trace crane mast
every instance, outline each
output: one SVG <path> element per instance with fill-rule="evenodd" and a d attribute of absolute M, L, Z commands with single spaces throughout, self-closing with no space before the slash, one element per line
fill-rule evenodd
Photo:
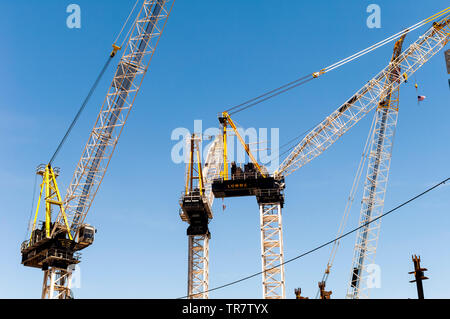
<path fill-rule="evenodd" d="M 262 268 L 263 298 L 268 299 L 280 299 L 285 298 L 285 289 L 283 245 L 281 211 L 284 204 L 284 178 L 275 178 L 269 175 L 266 168 L 258 164 L 249 147 L 239 133 L 235 124 L 227 112 L 223 112 L 219 117 L 219 121 L 222 127 L 223 161 L 223 171 L 214 180 L 212 184 L 212 189 L 214 196 L 219 198 L 243 196 L 255 196 L 259 206 L 260 216 L 261 254 Z M 228 127 L 230 127 L 238 139 L 245 150 L 251 161 L 242 168 L 237 166 L 234 162 L 231 165 L 231 175 L 228 171 L 227 158 L 227 141 Z"/>
<path fill-rule="evenodd" d="M 395 90 L 447 44 L 449 37 L 449 14 L 439 21 L 434 23 L 418 40 L 413 43 L 401 54 L 376 76 L 342 105 L 307 134 L 286 158 L 274 174 L 276 176 L 288 176 L 321 154 L 367 114 L 377 106 L 380 100 L 384 100 L 391 90 Z M 389 79 L 396 79 L 391 86 L 387 85 Z M 398 69 L 403 70 L 401 75 L 396 73 Z"/>
<path fill-rule="evenodd" d="M 104 176 L 122 131 L 148 68 L 150 62 L 172 8 L 174 0 L 144 0 L 141 8 L 131 28 L 129 37 L 111 84 L 96 121 L 75 171 L 63 201 L 61 198 L 50 200 L 46 197 L 46 227 L 41 230 L 33 228 L 30 240 L 22 244 L 22 263 L 26 266 L 41 268 L 44 272 L 44 279 L 42 291 L 42 298 L 59 299 L 71 298 L 71 287 L 72 265 L 80 263 L 78 251 L 92 244 L 94 235 L 94 228 L 83 223 Z M 57 190 L 54 170 L 49 164 L 37 170 L 39 174 L 44 176 L 44 183 L 49 184 L 47 194 L 60 194 Z M 59 207 L 59 212 L 54 221 L 51 220 L 51 208 L 53 204 Z M 120 48 L 114 44 L 111 59 Z M 47 182 L 45 176 L 54 176 Z"/>
<path fill-rule="evenodd" d="M 211 188 L 212 180 L 221 173 L 223 164 L 222 160 L 223 156 L 223 146 L 221 138 L 217 135 L 209 148 L 205 164 L 202 168 L 201 149 L 201 137 L 195 134 L 188 139 L 189 147 L 189 159 L 186 166 L 186 182 L 185 191 L 180 201 L 181 211 L 180 218 L 190 224 L 187 230 L 188 240 L 188 289 L 187 294 L 189 299 L 208 299 L 209 279 L 209 242 L 211 235 L 208 225 L 213 216 L 212 211 L 212 206 L 214 198 Z"/>

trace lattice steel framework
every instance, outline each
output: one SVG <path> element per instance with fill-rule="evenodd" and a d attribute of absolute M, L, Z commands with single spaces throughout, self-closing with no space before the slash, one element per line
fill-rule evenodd
<path fill-rule="evenodd" d="M 210 234 L 196 235 L 188 236 L 188 299 L 208 299 L 209 279 L 209 246 Z M 208 151 L 205 163 L 202 170 L 204 179 L 204 195 L 210 208 L 213 206 L 214 198 L 211 188 L 213 180 L 219 176 L 223 166 L 223 144 L 220 136 L 216 136 L 213 141 Z M 181 216 L 183 221 L 188 221 L 187 215 L 183 214 Z"/>
<path fill-rule="evenodd" d="M 209 279 L 209 235 L 193 235 L 188 237 L 189 246 L 188 249 L 189 254 L 188 263 L 188 299 L 208 299 Z"/>
<path fill-rule="evenodd" d="M 45 271 L 44 272 L 44 277 L 42 291 L 42 299 L 72 299 L 71 292 L 72 271 L 70 270 L 52 267 Z"/>
<path fill-rule="evenodd" d="M 367 226 L 367 222 L 369 222 L 383 214 L 384 202 L 388 180 L 391 159 L 399 108 L 399 88 L 397 87 L 377 109 L 374 127 L 368 157 L 368 165 L 363 194 L 359 225 L 364 227 L 358 230 L 353 259 L 350 286 L 347 292 L 347 298 L 369 298 L 370 278 L 374 275 L 368 271 L 367 266 L 374 263 L 379 235 L 381 219 L 376 220 Z"/>
<path fill-rule="evenodd" d="M 111 84 L 96 121 L 75 171 L 64 200 L 64 206 L 72 237 L 76 239 L 78 230 L 84 221 L 104 176 L 120 136 L 150 63 L 175 0 L 144 0 L 141 8 L 131 29 L 130 35 Z M 65 280 L 71 277 L 71 271 L 51 267 L 44 274 L 43 298 L 55 298 L 68 297 L 70 280 Z M 52 233 L 66 229 L 63 216 L 60 212 L 57 217 Z"/>
<path fill-rule="evenodd" d="M 213 180 L 219 177 L 224 165 L 223 158 L 224 147 L 223 146 L 223 140 L 220 134 L 214 138 L 208 151 L 203 170 L 203 174 L 205 178 L 205 194 L 208 201 L 211 207 L 212 207 L 214 200 L 214 196 L 212 192 L 212 184 Z"/>
<path fill-rule="evenodd" d="M 77 165 L 71 182 L 65 197 L 66 211 L 73 236 L 77 236 L 77 230 L 84 220 L 105 174 L 111 158 L 145 75 L 173 5 L 173 1 L 167 0 L 145 0 L 134 24 L 111 85 L 81 157 Z M 57 222 L 62 223 L 62 216 L 58 215 Z"/>
<path fill-rule="evenodd" d="M 345 103 L 341 106 L 318 125 L 300 141 L 293 150 L 281 164 L 275 175 L 280 175 L 287 176 L 306 164 L 321 154 L 367 114 L 369 112 L 377 106 L 380 100 L 384 100 L 391 90 L 391 86 L 386 85 L 390 78 L 395 78 L 392 87 L 394 91 L 432 57 L 446 45 L 450 36 L 449 15 L 446 15 L 443 19 L 435 23 L 415 42 L 376 76 L 371 80 Z M 396 71 L 400 69 L 403 70 L 401 74 Z"/>
<path fill-rule="evenodd" d="M 388 180 L 393 145 L 396 125 L 398 116 L 398 109 L 390 109 L 382 108 L 376 112 L 376 125 L 374 129 L 370 152 L 368 158 L 368 165 L 363 194 L 359 226 L 363 225 L 372 220 L 380 216 L 383 212 L 384 202 Z M 353 298 L 369 298 L 370 278 L 374 275 L 367 271 L 367 266 L 374 263 L 381 222 L 381 218 L 358 230 L 354 253 L 350 286 L 346 297 Z M 394 97 L 393 104 L 398 105 L 398 89 Z"/>
<path fill-rule="evenodd" d="M 262 266 L 263 299 L 285 299 L 285 286 L 284 265 L 276 267 L 284 262 L 281 208 L 281 203 L 265 203 L 259 205 L 260 211 L 261 248 Z"/>

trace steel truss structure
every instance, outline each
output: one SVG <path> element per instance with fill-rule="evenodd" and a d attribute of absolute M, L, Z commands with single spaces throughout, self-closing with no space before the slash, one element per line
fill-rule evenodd
<path fill-rule="evenodd" d="M 70 269 L 66 269 L 54 267 L 50 267 L 49 269 L 44 271 L 44 277 L 42 291 L 42 299 L 72 299 L 71 289 L 72 277 L 72 272 Z"/>
<path fill-rule="evenodd" d="M 205 163 L 202 167 L 201 152 L 201 145 L 202 137 L 194 135 L 186 140 L 189 147 L 190 158 L 186 166 L 186 190 L 181 202 L 182 210 L 180 216 L 183 221 L 188 222 L 192 227 L 192 222 L 196 222 L 193 216 L 189 217 L 190 211 L 188 205 L 196 201 L 202 201 L 201 208 L 193 213 L 202 215 L 206 211 L 209 214 L 207 224 L 213 217 L 211 208 L 214 200 L 214 196 L 211 189 L 213 179 L 220 175 L 223 165 L 223 146 L 221 136 L 216 136 L 209 147 Z M 187 294 L 189 299 L 208 299 L 209 279 L 209 242 L 211 235 L 206 225 L 204 225 L 198 234 L 189 235 L 188 229 L 188 285 Z M 197 165 L 195 165 L 195 158 L 197 158 Z"/>
<path fill-rule="evenodd" d="M 65 231 L 69 232 L 69 237 L 77 238 L 79 229 L 83 224 L 90 207 L 102 181 L 120 136 L 150 63 L 173 5 L 174 1 L 170 0 L 144 0 L 141 8 L 132 27 L 126 46 L 109 89 L 89 138 L 78 163 L 64 199 L 65 215 L 60 212 L 57 217 L 55 225 L 52 231 L 52 236 L 59 232 Z M 69 298 L 71 271 L 62 269 L 51 267 L 44 273 L 43 298 Z M 67 215 L 67 222 L 63 221 Z"/>
<path fill-rule="evenodd" d="M 280 203 L 262 203 L 259 205 L 260 213 L 261 247 L 263 296 L 264 299 L 285 299 L 285 286 L 283 244 L 281 205 Z"/>
<path fill-rule="evenodd" d="M 398 115 L 398 108 L 383 108 L 376 111 L 376 121 L 368 161 L 367 175 L 365 181 L 359 225 L 359 226 L 366 225 L 357 231 L 357 237 L 352 265 L 351 280 L 349 289 L 347 293 L 347 298 L 368 298 L 371 285 L 371 279 L 374 274 L 367 267 L 374 263 L 379 235 L 381 219 L 376 220 L 368 225 L 366 223 L 380 216 L 383 212 L 384 202 L 388 180 L 393 145 Z M 398 90 L 395 91 L 395 97 L 393 101 L 394 107 L 398 107 Z"/>
<path fill-rule="evenodd" d="M 343 135 L 369 112 L 378 106 L 379 101 L 384 100 L 389 93 L 395 90 L 447 44 L 450 36 L 450 29 L 449 24 L 450 18 L 448 14 L 447 16 L 438 22 L 433 23 L 433 26 L 430 28 L 384 69 L 335 111 L 327 117 L 303 138 L 281 164 L 279 169 L 273 174 L 286 177 L 321 154 L 332 145 Z M 392 85 L 387 85 L 390 80 L 393 79 Z M 402 70 L 401 75 L 397 70 Z"/>
<path fill-rule="evenodd" d="M 189 254 L 188 261 L 188 299 L 208 299 L 209 279 L 209 244 L 210 234 L 205 235 L 192 235 L 188 236 L 188 250 Z"/>
<path fill-rule="evenodd" d="M 362 205 L 360 215 L 359 226 L 364 226 L 357 233 L 357 237 L 354 250 L 351 275 L 350 286 L 347 292 L 347 298 L 368 298 L 373 279 L 374 274 L 368 269 L 370 265 L 374 264 L 381 223 L 381 219 L 375 219 L 383 214 L 384 202 L 388 181 L 389 171 L 391 160 L 396 127 L 398 118 L 399 104 L 399 87 L 394 91 L 390 92 L 385 100 L 380 102 L 375 115 L 375 124 L 373 129 L 368 157 L 368 164 L 362 200 Z M 392 82 L 396 79 L 390 79 L 387 83 L 388 88 L 392 87 Z M 396 48 L 402 44 L 404 37 L 396 43 Z"/>
<path fill-rule="evenodd" d="M 77 228 L 82 225 L 103 178 L 128 116 L 141 85 L 173 5 L 173 1 L 167 0 L 145 0 L 137 17 L 129 38 L 104 102 L 75 171 L 65 197 L 65 208 L 72 234 L 75 238 Z M 62 223 L 62 217 L 60 213 L 57 220 L 58 223 Z"/>

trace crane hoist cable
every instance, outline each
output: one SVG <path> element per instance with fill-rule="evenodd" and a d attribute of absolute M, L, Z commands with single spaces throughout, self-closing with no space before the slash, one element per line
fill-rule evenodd
<path fill-rule="evenodd" d="M 106 71 L 112 59 L 116 54 L 122 48 L 132 29 L 133 28 L 128 28 L 128 32 L 122 40 L 121 44 L 117 45 L 118 41 L 129 21 L 135 11 L 138 4 L 140 0 L 136 0 L 134 5 L 126 20 L 112 45 L 113 49 L 104 65 L 87 95 L 70 125 L 55 151 L 48 164 L 51 165 L 62 147 L 73 128 L 85 108 L 91 97 L 98 85 L 98 84 Z"/>
<path fill-rule="evenodd" d="M 393 41 L 410 32 L 415 30 L 440 17 L 450 12 L 450 7 L 442 10 L 435 14 L 401 31 L 358 52 L 324 68 L 319 71 L 308 74 L 281 86 L 264 93 L 256 97 L 234 106 L 227 109 L 224 111 L 232 115 L 242 111 L 290 90 L 294 88 L 302 85 L 324 74 L 336 69 L 385 45 Z"/>
<path fill-rule="evenodd" d="M 129 20 L 133 14 L 140 0 L 136 0 L 136 1 L 131 11 L 121 29 L 114 42 L 115 43 L 117 43 L 123 31 L 127 25 Z M 128 30 L 127 34 L 123 39 L 121 44 L 120 47 L 122 47 L 125 41 L 128 37 L 129 33 L 131 32 L 132 28 L 128 28 Z"/>
<path fill-rule="evenodd" d="M 446 184 L 446 182 L 450 181 L 450 177 L 448 177 L 433 186 L 432 186 L 421 193 L 398 205 L 392 209 L 374 219 L 367 222 L 345 233 L 340 236 L 333 239 L 303 253 L 289 259 L 280 264 L 276 265 L 269 269 L 265 270 L 266 272 L 270 272 L 272 270 L 281 266 L 302 258 L 327 246 L 348 236 L 362 228 L 386 216 L 391 214 L 406 205 L 416 200 L 435 189 L 442 185 Z M 204 293 L 214 291 L 228 287 L 255 277 L 261 275 L 264 271 L 260 271 L 255 273 L 231 282 L 212 288 L 200 293 Z M 183 299 L 191 296 L 182 296 L 175 299 Z"/>
<path fill-rule="evenodd" d="M 345 205 L 344 213 L 341 219 L 336 237 L 340 237 L 344 231 L 355 196 L 360 184 L 360 179 L 367 159 L 369 155 L 370 149 L 370 141 L 372 140 L 374 132 L 374 128 L 376 121 L 376 116 L 374 116 L 372 122 L 367 139 L 366 140 L 364 148 L 357 170 L 347 202 L 346 207 Z M 333 265 L 339 246 L 341 240 L 336 240 L 333 244 L 327 264 L 327 266 L 322 278 L 321 282 L 327 283 L 326 282 L 330 273 L 330 270 Z M 318 291 L 316 294 L 316 300 L 318 297 L 320 292 Z"/>
<path fill-rule="evenodd" d="M 108 67 L 111 61 L 115 54 L 114 51 L 119 49 L 113 45 L 113 51 L 108 58 L 100 72 L 97 77 L 94 83 L 91 87 L 88 93 L 71 123 L 66 131 L 66 132 L 56 149 L 50 160 L 48 164 L 51 165 L 62 147 L 66 140 L 79 118 L 81 114 L 85 108 L 91 97 Z"/>

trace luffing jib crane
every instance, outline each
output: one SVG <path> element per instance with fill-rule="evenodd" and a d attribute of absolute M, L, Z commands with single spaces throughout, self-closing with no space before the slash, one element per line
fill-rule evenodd
<path fill-rule="evenodd" d="M 214 197 L 211 191 L 211 183 L 213 179 L 222 169 L 222 156 L 223 149 L 221 139 L 216 136 L 210 146 L 204 166 L 202 164 L 201 145 L 202 139 L 200 135 L 193 134 L 188 140 L 189 157 L 186 166 L 186 181 L 185 190 L 180 201 L 181 210 L 180 214 L 180 218 L 189 224 L 187 231 L 188 239 L 188 298 L 193 299 L 208 299 L 209 275 L 209 242 L 211 235 L 208 226 L 209 222 L 213 218 L 212 207 Z"/>
<path fill-rule="evenodd" d="M 39 166 L 37 173 L 43 177 L 40 195 L 29 239 L 21 244 L 22 262 L 25 266 L 39 268 L 44 271 L 42 298 L 57 299 L 71 298 L 71 286 L 72 266 L 80 262 L 80 251 L 93 243 L 95 228 L 85 223 L 85 219 L 105 174 L 113 153 L 143 80 L 173 5 L 174 0 L 144 0 L 130 31 L 128 39 L 113 79 L 81 157 L 77 165 L 71 182 L 63 200 L 56 181 L 59 171 L 50 164 Z M 39 228 L 36 224 L 41 198 L 45 194 L 45 223 Z M 114 44 L 111 59 L 120 48 Z M 59 212 L 55 218 L 55 211 Z"/>
<path fill-rule="evenodd" d="M 243 140 L 239 135 L 235 126 L 228 113 L 224 112 L 219 118 L 223 131 L 224 155 L 224 169 L 220 177 L 213 182 L 212 189 L 215 196 L 219 198 L 239 196 L 256 196 L 260 209 L 261 246 L 263 294 L 263 298 L 285 298 L 284 266 L 281 211 L 284 201 L 284 178 L 302 167 L 321 154 L 373 109 L 380 105 L 378 101 L 386 101 L 389 95 L 393 92 L 432 57 L 446 45 L 450 37 L 449 26 L 450 19 L 447 12 L 444 17 L 436 22 L 401 54 L 335 111 L 327 117 L 313 129 L 298 143 L 276 171 L 271 176 L 264 168 L 259 165 Z M 252 162 L 245 165 L 244 171 L 232 164 L 230 177 L 228 173 L 226 143 L 227 139 L 228 125 L 233 129 Z M 326 71 L 322 71 L 312 74 L 313 79 L 318 77 Z"/>
<path fill-rule="evenodd" d="M 355 245 L 350 288 L 346 297 L 355 298 L 359 298 L 368 297 L 369 289 L 368 281 L 370 273 L 367 270 L 367 265 L 374 263 L 381 222 L 381 219 L 376 220 L 369 224 L 366 223 L 379 216 L 383 213 L 384 202 L 387 186 L 395 132 L 398 117 L 399 105 L 399 89 L 398 85 L 395 90 L 390 89 L 386 97 L 380 101 L 375 114 L 375 120 L 368 158 L 368 162 L 367 173 L 365 181 L 360 218 L 360 226 L 364 226 L 357 233 L 357 241 Z M 406 35 L 405 33 L 395 44 L 391 62 L 391 76 L 385 84 L 389 88 L 393 87 L 393 83 L 398 80 L 398 76 L 394 77 L 394 73 L 400 75 L 402 71 L 399 65 L 393 62 L 397 59 L 401 52 L 404 39 Z"/>

